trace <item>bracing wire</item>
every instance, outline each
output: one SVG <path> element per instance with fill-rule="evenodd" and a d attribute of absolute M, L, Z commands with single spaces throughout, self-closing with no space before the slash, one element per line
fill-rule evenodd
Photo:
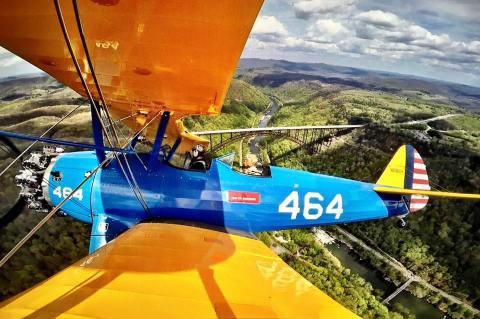
<path fill-rule="evenodd" d="M 103 94 L 101 87 L 99 84 L 90 56 L 89 52 L 84 33 L 83 26 L 81 21 L 77 2 L 76 0 L 72 0 L 73 7 L 78 30 L 84 51 L 90 71 L 97 91 L 102 102 L 103 108 L 106 114 L 109 125 L 113 131 L 116 142 L 119 143 L 118 136 L 112 124 L 112 120 L 109 113 L 106 101 Z"/>
<path fill-rule="evenodd" d="M 68 31 L 66 28 L 65 22 L 62 11 L 60 5 L 59 0 L 54 0 L 55 7 L 59 23 L 63 33 L 66 45 L 70 55 L 72 62 L 79 77 L 86 94 L 92 106 L 95 111 L 100 123 L 102 129 L 106 136 L 107 141 L 112 148 L 114 148 L 114 144 L 111 142 L 110 137 L 106 129 L 101 116 L 98 110 L 94 99 L 89 89 L 81 70 L 72 47 Z"/>
<path fill-rule="evenodd" d="M 71 57 L 73 63 L 90 102 L 98 118 L 103 132 L 104 132 L 108 142 L 111 147 L 114 147 L 109 135 L 93 97 L 84 78 L 77 60 L 72 47 L 69 35 L 68 34 L 60 5 L 59 0 L 54 0 L 56 10 L 58 19 L 64 36 L 65 41 Z M 146 212 L 147 214 L 151 215 L 150 211 L 144 200 L 143 196 L 139 196 L 132 185 L 129 178 L 117 153 L 115 151 L 113 156 L 115 156 L 124 175 L 129 185 L 133 190 L 135 195 Z M 90 60 L 91 74 L 95 75 L 93 68 Z M 89 60 L 88 50 L 85 54 Z M 76 3 L 75 0 L 72 0 L 75 8 Z M 83 32 L 79 31 L 82 37 Z M 135 186 L 138 186 L 136 182 L 135 181 Z M 85 45 L 84 49 L 88 49 Z M 78 24 L 78 19 L 77 20 L 77 26 Z M 98 92 L 101 93 L 101 90 Z M 118 136 L 115 137 L 118 139 Z"/>
<path fill-rule="evenodd" d="M 429 184 L 433 190 L 438 191 L 451 192 L 451 191 L 444 187 L 434 182 L 429 178 Z M 407 172 L 413 176 L 414 172 L 406 167 Z"/>
<path fill-rule="evenodd" d="M 2 149 L 2 151 L 8 155 L 10 155 L 11 157 L 11 155 L 15 156 L 9 148 L 4 145 L 0 144 L 0 149 Z"/>
<path fill-rule="evenodd" d="M 0 268 L 28 241 L 51 217 L 57 213 L 64 204 L 72 198 L 73 194 L 79 190 L 95 173 L 107 163 L 110 159 L 107 157 L 93 170 L 91 174 L 84 179 L 76 188 L 55 207 L 24 237 L 0 260 Z"/>
<path fill-rule="evenodd" d="M 34 141 L 23 151 L 5 167 L 0 173 L 0 177 L 4 175 L 7 170 L 9 169 L 31 149 L 39 141 Z M 55 123 L 43 133 L 40 135 L 40 139 L 41 138 L 45 136 L 68 117 L 82 106 L 84 105 L 80 104 L 66 114 Z"/>
<path fill-rule="evenodd" d="M 81 21 L 80 14 L 78 8 L 77 0 L 72 0 L 73 7 L 75 15 L 77 26 L 88 65 L 94 81 L 96 89 L 99 95 L 102 102 L 104 112 L 105 112 L 109 126 L 113 132 L 114 137 L 117 143 L 119 143 L 119 138 L 116 130 L 110 115 L 106 101 L 102 90 L 97 78 L 89 52 L 84 33 L 83 26 Z M 125 154 L 121 154 L 125 161 L 125 163 L 132 179 L 134 187 L 131 187 L 134 193 L 138 193 L 138 196 L 136 195 L 144 209 L 149 210 L 148 206 L 144 198 L 140 188 L 131 169 L 127 156 Z M 127 180 L 129 179 L 120 161 L 119 160 L 119 164 Z"/>
<path fill-rule="evenodd" d="M 55 207 L 26 235 L 0 260 L 0 268 L 3 267 L 8 260 L 15 255 L 15 254 L 45 223 L 60 210 L 63 205 L 70 200 L 77 191 L 91 178 L 103 167 L 111 160 L 111 157 L 106 157 L 91 173 L 91 174 L 84 179 L 76 188 Z M 143 132 L 159 115 L 160 111 L 153 116 L 151 120 L 146 123 L 142 128 L 132 135 L 122 148 L 124 148 L 128 146 L 130 142 Z"/>
<path fill-rule="evenodd" d="M 135 150 L 134 148 L 130 147 L 134 153 L 136 157 L 143 167 L 146 172 L 147 168 L 147 167 L 138 154 Z M 122 136 L 123 139 L 126 140 L 126 138 L 123 132 L 119 126 L 118 127 L 117 121 L 114 121 L 113 123 L 116 127 L 117 125 L 117 130 L 119 131 Z"/>
<path fill-rule="evenodd" d="M 123 121 L 131 118 L 138 115 L 139 113 L 140 112 L 136 112 L 134 113 L 129 115 L 114 121 L 113 120 L 113 124 L 117 124 L 123 122 Z"/>

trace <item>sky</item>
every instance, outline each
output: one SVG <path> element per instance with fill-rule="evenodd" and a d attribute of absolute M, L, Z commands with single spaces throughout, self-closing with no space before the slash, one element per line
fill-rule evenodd
<path fill-rule="evenodd" d="M 316 62 L 401 73 L 472 85 L 480 87 L 480 0 L 315 0 L 266 0 L 255 24 L 242 56 L 269 59 L 281 59 L 302 62 Z M 39 70 L 0 47 L 0 77 L 39 72 Z"/>
<path fill-rule="evenodd" d="M 266 0 L 253 29 L 242 57 L 271 58 L 302 62 L 316 62 L 378 70 L 407 74 L 472 85 L 480 87 L 480 0 L 346 0 Z"/>
<path fill-rule="evenodd" d="M 4 77 L 22 75 L 22 74 L 37 73 L 42 71 L 37 68 L 1 47 L 0 48 L 0 78 Z"/>

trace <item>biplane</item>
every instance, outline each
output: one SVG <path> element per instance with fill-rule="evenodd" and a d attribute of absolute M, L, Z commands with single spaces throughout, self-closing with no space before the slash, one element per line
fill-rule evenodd
<path fill-rule="evenodd" d="M 426 207 L 428 196 L 480 199 L 480 195 L 437 192 L 430 189 L 426 167 L 419 153 L 411 145 L 401 146 L 377 183 L 367 183 L 272 166 L 262 176 L 250 176 L 234 170 L 227 158 L 207 157 L 208 141 L 189 133 L 181 122 L 186 115 L 217 115 L 221 110 L 230 81 L 248 36 L 262 4 L 263 0 L 223 1 L 169 0 L 25 0 L 0 2 L 0 45 L 41 69 L 88 100 L 91 108 L 93 145 L 10 132 L 0 132 L 3 139 L 24 139 L 47 144 L 42 151 L 32 152 L 23 162 L 23 169 L 16 177 L 23 203 L 45 215 L 41 222 L 0 261 L 0 267 L 51 217 L 60 213 L 91 224 L 90 255 L 42 283 L 0 304 L 0 318 L 304 318 L 357 318 L 354 314 L 319 290 L 299 275 L 253 235 L 257 232 L 326 225 L 405 216 Z M 115 123 L 119 120 L 131 130 L 130 136 L 119 136 Z M 171 160 L 175 154 L 189 156 L 184 165 L 174 165 Z M 87 151 L 64 152 L 60 146 L 76 146 Z M 139 151 L 138 146 L 143 140 L 150 143 L 149 152 Z"/>

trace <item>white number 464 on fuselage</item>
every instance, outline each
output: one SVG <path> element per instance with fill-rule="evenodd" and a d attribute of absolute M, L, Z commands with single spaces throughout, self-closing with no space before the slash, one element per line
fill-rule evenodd
<path fill-rule="evenodd" d="M 307 192 L 304 196 L 302 204 L 300 201 L 298 191 L 292 191 L 282 202 L 278 207 L 278 213 L 287 213 L 291 214 L 291 219 L 295 220 L 302 209 L 301 206 L 303 203 L 303 217 L 308 220 L 317 220 L 324 214 L 324 208 L 322 205 L 324 198 L 320 193 L 314 192 Z M 325 214 L 334 214 L 337 221 L 343 212 L 343 200 L 341 194 L 337 194 L 327 206 L 325 210 Z"/>

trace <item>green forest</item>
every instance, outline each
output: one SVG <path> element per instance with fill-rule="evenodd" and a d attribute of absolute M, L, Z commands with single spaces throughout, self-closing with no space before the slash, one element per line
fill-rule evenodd
<path fill-rule="evenodd" d="M 305 229 L 292 230 L 277 232 L 275 234 L 269 233 L 260 233 L 258 237 L 268 245 L 274 248 L 280 246 L 286 248 L 280 255 L 288 264 L 308 280 L 327 294 L 347 307 L 363 318 L 406 318 L 410 319 L 415 317 L 406 309 L 400 304 L 394 303 L 389 310 L 385 305 L 381 304 L 380 298 L 382 294 L 374 289 L 371 284 L 357 274 L 342 266 L 340 262 L 322 245 L 316 240 L 311 230 Z"/>
<path fill-rule="evenodd" d="M 293 147 L 290 142 L 267 140 L 265 144 L 275 164 L 336 176 L 371 182 L 377 180 L 396 149 L 403 144 L 412 144 L 422 155 L 426 163 L 433 189 L 475 193 L 480 193 L 480 116 L 446 104 L 436 104 L 420 99 L 409 99 L 381 92 L 350 90 L 332 92 L 330 88 L 324 88 L 320 83 L 317 91 L 310 90 L 307 97 L 298 98 L 307 90 L 299 83 L 287 84 L 268 91 L 288 101 L 270 122 L 272 126 L 299 125 L 305 117 L 310 123 L 370 123 L 367 128 L 333 142 L 331 146 L 310 157 L 305 151 L 289 152 Z M 398 259 L 411 270 L 431 283 L 476 306 L 480 305 L 480 259 L 479 202 L 442 199 L 431 199 L 427 208 L 408 217 L 408 227 L 404 229 L 395 228 L 395 219 L 344 225 L 350 232 L 374 244 L 384 251 Z M 459 112 L 462 116 L 436 122 L 409 127 L 393 124 Z M 455 319 L 470 315 L 465 312 L 456 312 Z M 449 306 L 441 305 L 445 310 Z"/>
<path fill-rule="evenodd" d="M 387 93 L 338 87 L 314 81 L 292 81 L 276 87 L 255 87 L 268 95 L 278 99 L 282 106 L 270 121 L 269 126 L 317 125 L 334 124 L 369 124 L 367 128 L 335 141 L 313 157 L 291 142 L 266 138 L 263 142 L 263 148 L 275 165 L 370 182 L 377 180 L 397 148 L 404 144 L 412 144 L 422 155 L 426 162 L 433 189 L 476 193 L 480 192 L 480 117 L 448 103 L 433 101 L 422 93 L 405 96 Z M 394 219 L 345 225 L 350 232 L 367 240 L 398 259 L 414 272 L 438 287 L 473 305 L 479 304 L 480 264 L 478 249 L 480 242 L 479 219 L 475 213 L 480 211 L 479 202 L 439 199 L 431 199 L 427 209 L 408 217 L 408 228 L 402 229 L 396 228 Z M 385 310 L 383 305 L 367 310 L 353 307 L 350 303 L 354 300 L 361 305 L 360 298 L 335 293 L 333 288 L 319 283 L 310 278 L 311 267 L 290 256 L 284 259 L 308 279 L 365 318 L 388 317 L 380 313 Z M 433 297 L 428 300 L 455 318 L 473 317 L 473 313 Z M 396 123 L 429 118 L 447 114 L 462 114 L 460 116 L 425 124 L 403 126 Z M 388 316 L 394 317 L 400 315 L 406 318 L 413 316 L 399 304 L 393 305 Z M 213 122 L 216 127 L 228 127 L 229 122 L 220 117 L 214 120 L 195 118 L 196 123 L 208 124 Z M 427 297 L 425 292 L 418 292 L 413 284 L 410 290 L 420 297 Z M 371 287 L 366 296 L 372 297 L 375 293 Z M 355 285 L 355 291 L 362 291 L 361 285 Z M 263 240 L 272 234 L 262 234 Z M 369 257 L 363 252 L 362 258 Z M 337 282 L 332 278 L 327 282 Z M 288 234 L 295 231 L 284 231 Z"/>
<path fill-rule="evenodd" d="M 341 124 L 369 124 L 365 128 L 335 140 L 313 156 L 289 141 L 266 138 L 261 143 L 262 152 L 272 164 L 369 182 L 376 181 L 398 147 L 406 143 L 411 144 L 423 155 L 433 189 L 461 192 L 480 193 L 480 117 L 448 102 L 432 99 L 424 92 L 393 93 L 333 85 L 316 80 L 295 80 L 272 86 L 254 84 L 255 72 L 241 75 L 233 80 L 221 113 L 218 117 L 192 116 L 183 120 L 190 131 L 256 127 L 273 97 L 280 102 L 280 108 L 269 121 L 270 126 Z M 434 285 L 479 308 L 480 301 L 480 202 L 432 199 L 426 209 L 407 217 L 408 225 L 405 229 L 395 228 L 395 219 L 344 225 L 345 229 L 398 259 L 411 270 Z M 415 318 L 413 314 L 398 302 L 388 306 L 381 304 L 383 293 L 376 290 L 366 280 L 342 265 L 323 245 L 316 241 L 310 229 L 257 234 L 259 238 L 278 252 L 287 263 L 320 289 L 356 313 L 365 318 Z M 87 254 L 90 227 L 66 217 L 54 217 L 0 272 L 0 298 L 5 298 L 32 286 Z M 0 129 L 38 134 L 75 106 L 83 102 L 76 94 L 47 78 L 0 88 Z M 11 224 L 0 233 L 0 249 L 3 255 L 43 217 L 27 209 Z M 75 140 L 88 141 L 91 137 L 88 108 L 83 106 L 74 117 L 57 131 L 55 136 Z M 454 318 L 473 318 L 473 314 L 462 308 L 443 301 L 414 286 L 410 289 L 416 294 L 426 298 Z M 18 191 L 12 183 L 17 167 L 2 180 L 3 193 L 1 206 L 4 211 L 15 199 Z M 454 113 L 460 116 L 426 124 L 402 125 L 398 123 Z M 356 249 L 357 253 L 377 269 L 395 279 L 395 275 L 366 252 Z M 243 155 L 250 151 L 243 140 L 243 147 L 238 143 L 230 146 L 222 152 L 234 151 Z M 20 92 L 23 97 L 13 101 L 7 97 Z M 12 113 L 20 108 L 24 111 L 17 117 Z"/>

